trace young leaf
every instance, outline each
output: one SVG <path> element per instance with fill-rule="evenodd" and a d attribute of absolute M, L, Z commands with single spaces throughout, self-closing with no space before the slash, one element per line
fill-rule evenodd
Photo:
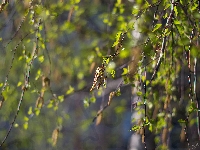
<path fill-rule="evenodd" d="M 156 24 L 154 27 L 153 31 L 151 32 L 154 32 L 159 29 L 162 25 L 163 24 Z"/>

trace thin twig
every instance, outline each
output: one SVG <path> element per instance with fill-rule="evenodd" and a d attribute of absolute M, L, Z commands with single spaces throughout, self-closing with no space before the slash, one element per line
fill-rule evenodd
<path fill-rule="evenodd" d="M 93 118 L 93 123 L 95 121 L 100 114 L 102 114 L 103 111 L 109 106 L 110 106 L 110 99 L 107 104 L 105 106 L 101 107 L 101 108 L 98 112 L 96 116 Z M 123 82 L 123 78 L 119 83 L 118 86 L 117 86 L 115 91 L 113 92 L 116 93 L 121 86 Z"/>
<path fill-rule="evenodd" d="M 150 80 L 150 82 L 154 79 L 160 67 L 162 60 L 165 50 L 167 40 L 167 36 L 165 32 L 166 32 L 170 25 L 169 26 L 170 21 L 172 22 L 174 15 L 174 8 L 175 4 L 176 4 L 174 0 L 172 2 L 172 6 L 171 11 L 166 23 L 164 31 L 164 36 L 162 40 L 162 45 L 161 49 L 160 56 L 157 63 L 152 76 Z"/>
<path fill-rule="evenodd" d="M 51 76 L 51 59 L 49 53 L 49 51 L 47 47 L 47 38 L 46 27 L 45 22 L 43 23 L 44 27 L 44 40 L 45 48 L 49 62 L 50 67 L 49 72 L 49 76 Z"/>
<path fill-rule="evenodd" d="M 143 82 L 144 94 L 144 98 L 143 96 L 144 100 L 143 101 L 145 114 L 143 115 L 145 115 L 144 118 L 143 126 L 144 132 L 144 145 L 146 150 L 147 150 L 146 140 L 145 136 L 146 132 L 145 127 L 147 116 L 147 108 L 146 104 L 147 98 L 147 94 L 146 87 L 147 89 L 146 85 L 147 87 L 146 82 L 146 74 L 147 72 L 146 67 L 146 63 L 145 65 L 146 61 L 146 57 L 144 54 L 143 58 L 144 66 L 144 76 L 145 78 Z"/>
<path fill-rule="evenodd" d="M 8 42 L 4 47 L 5 49 L 15 37 L 21 28 L 23 23 L 24 23 L 25 20 L 29 13 L 30 9 L 32 5 L 33 0 L 29 3 L 28 11 L 27 12 L 22 19 L 16 31 L 9 41 Z"/>
<path fill-rule="evenodd" d="M 3 93 L 5 89 L 8 84 L 7 85 L 9 76 L 11 70 L 13 66 L 13 63 L 15 59 L 15 55 L 18 47 L 20 44 L 21 42 L 22 44 L 22 41 L 29 35 L 33 33 L 31 32 L 29 33 L 27 33 L 20 41 L 15 47 L 12 51 L 13 51 L 13 54 L 10 66 L 7 74 L 6 75 L 5 81 L 2 88 L 0 95 L 3 96 Z M 3 104 L 4 100 L 4 98 L 2 102 Z M 0 108 L 0 110 L 2 106 L 1 104 Z"/>
<path fill-rule="evenodd" d="M 24 83 L 24 87 L 23 85 L 22 90 L 19 102 L 18 103 L 17 111 L 11 124 L 10 125 L 9 129 L 6 135 L 0 145 L 1 148 L 2 146 L 5 142 L 9 135 L 12 129 L 18 115 L 20 110 L 20 107 L 24 97 L 25 91 L 27 91 L 29 86 L 30 70 L 33 64 L 33 59 L 34 61 L 36 54 L 37 56 L 38 44 L 38 38 L 36 35 L 36 47 L 34 48 L 32 58 L 29 64 L 28 65 L 27 71 L 25 72 Z M 37 31 L 39 32 L 39 28 L 41 21 L 41 20 L 40 18 L 38 25 Z"/>

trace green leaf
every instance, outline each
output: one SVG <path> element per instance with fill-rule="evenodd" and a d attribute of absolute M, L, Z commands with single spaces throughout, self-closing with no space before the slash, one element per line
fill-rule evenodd
<path fill-rule="evenodd" d="M 69 88 L 66 93 L 68 95 L 73 93 L 74 92 L 74 88 L 71 86 L 69 86 Z"/>
<path fill-rule="evenodd" d="M 192 46 L 191 51 L 192 56 L 195 57 L 199 56 L 199 48 L 195 46 Z"/>
<path fill-rule="evenodd" d="M 58 110 L 58 106 L 54 106 L 53 110 L 54 108 L 54 111 Z"/>
<path fill-rule="evenodd" d="M 89 106 L 89 99 L 87 98 L 86 97 L 83 101 L 85 109 L 86 108 L 90 107 Z"/>
<path fill-rule="evenodd" d="M 114 79 L 115 75 L 115 70 L 112 70 L 111 73 L 111 75 Z"/>
<path fill-rule="evenodd" d="M 177 24 L 181 24 L 182 23 L 178 20 L 174 20 L 174 24 L 177 25 Z"/>
<path fill-rule="evenodd" d="M 129 57 L 130 55 L 130 51 L 129 51 L 124 48 L 123 47 L 119 55 L 121 59 L 122 57 L 123 59 Z"/>
<path fill-rule="evenodd" d="M 144 82 L 146 80 L 146 76 L 142 76 L 141 80 L 142 78 L 142 82 Z"/>
<path fill-rule="evenodd" d="M 164 10 L 168 9 L 171 5 L 169 2 L 167 5 L 166 4 Z"/>
<path fill-rule="evenodd" d="M 128 74 L 128 68 L 123 68 L 123 73 L 120 75 L 124 75 Z"/>
<path fill-rule="evenodd" d="M 120 96 L 121 95 L 120 88 L 118 88 L 116 92 L 115 91 L 116 96 Z"/>
<path fill-rule="evenodd" d="M 124 84 L 129 84 L 130 82 L 129 78 L 127 76 L 123 76 Z"/>
<path fill-rule="evenodd" d="M 176 6 L 174 6 L 175 17 L 176 16 L 178 15 L 178 11 Z"/>
<path fill-rule="evenodd" d="M 19 127 L 19 124 L 15 123 L 14 126 L 15 128 Z"/>
<path fill-rule="evenodd" d="M 58 117 L 57 121 L 59 125 L 62 125 L 63 121 L 63 118 L 62 117 Z"/>
<path fill-rule="evenodd" d="M 154 32 L 159 29 L 162 25 L 163 24 L 156 24 L 154 27 L 152 32 Z"/>
<path fill-rule="evenodd" d="M 60 95 L 59 97 L 58 95 L 58 100 L 61 102 L 65 101 L 64 100 L 64 95 Z"/>
<path fill-rule="evenodd" d="M 36 108 L 35 111 L 36 116 L 38 116 L 40 113 L 40 109 Z"/>
<path fill-rule="evenodd" d="M 113 47 L 117 46 L 119 43 L 119 42 L 122 32 L 121 31 L 117 33 L 115 39 L 116 39 L 112 46 Z"/>
<path fill-rule="evenodd" d="M 133 15 L 137 15 L 139 12 L 139 8 L 135 6 L 132 11 L 132 13 Z"/>
<path fill-rule="evenodd" d="M 50 102 L 47 106 L 47 108 L 52 108 L 53 106 L 52 102 L 51 104 Z"/>
<path fill-rule="evenodd" d="M 28 111 L 28 115 L 29 115 L 33 114 L 32 107 L 33 106 L 30 106 Z"/>
<path fill-rule="evenodd" d="M 28 122 L 25 122 L 23 125 L 24 129 L 27 130 L 28 128 Z"/>
<path fill-rule="evenodd" d="M 186 121 L 182 119 L 179 119 L 178 122 L 181 123 L 186 123 Z"/>
<path fill-rule="evenodd" d="M 102 57 L 102 54 L 99 48 L 100 47 L 95 47 L 95 50 L 98 56 L 101 57 Z"/>
<path fill-rule="evenodd" d="M 7 89 L 6 91 L 3 91 L 2 94 L 5 100 L 7 100 L 9 96 L 9 92 L 10 93 Z"/>
<path fill-rule="evenodd" d="M 18 60 L 22 60 L 24 57 L 23 56 L 19 56 Z"/>
<path fill-rule="evenodd" d="M 25 116 L 24 117 L 24 121 L 29 121 L 29 118 Z"/>
<path fill-rule="evenodd" d="M 44 60 L 44 56 L 43 55 L 38 58 L 38 59 L 41 64 Z"/>
<path fill-rule="evenodd" d="M 37 74 L 35 78 L 35 80 L 38 80 L 41 75 L 41 69 L 38 69 Z"/>
<path fill-rule="evenodd" d="M 149 129 L 152 133 L 153 129 L 153 125 L 151 123 L 149 126 Z"/>
<path fill-rule="evenodd" d="M 23 83 L 19 81 L 17 85 L 17 87 L 21 86 L 22 84 Z"/>
<path fill-rule="evenodd" d="M 35 11 L 37 14 L 41 14 L 41 12 L 45 9 L 41 6 L 43 5 L 36 5 L 35 7 Z"/>
<path fill-rule="evenodd" d="M 138 95 L 136 96 L 141 96 L 142 94 L 141 90 L 140 92 L 139 90 L 136 94 Z"/>
<path fill-rule="evenodd" d="M 104 62 L 107 64 L 111 61 L 110 60 L 109 58 L 105 58 L 104 56 L 103 61 Z"/>
<path fill-rule="evenodd" d="M 140 129 L 140 126 L 136 125 L 134 125 L 131 129 L 131 130 L 136 131 Z"/>
<path fill-rule="evenodd" d="M 95 103 L 96 101 L 96 97 L 92 96 L 90 99 L 90 102 Z"/>

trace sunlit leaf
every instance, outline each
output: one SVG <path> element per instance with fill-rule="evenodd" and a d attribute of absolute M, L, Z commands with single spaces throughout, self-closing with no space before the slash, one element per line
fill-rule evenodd
<path fill-rule="evenodd" d="M 61 102 L 65 101 L 64 100 L 64 95 L 60 95 L 59 97 L 58 95 L 58 100 Z"/>
<path fill-rule="evenodd" d="M 119 42 L 122 32 L 119 32 L 117 33 L 115 39 L 116 37 L 116 40 L 112 46 L 113 47 L 114 47 L 119 44 Z"/>
<path fill-rule="evenodd" d="M 33 113 L 32 108 L 30 105 L 28 112 L 28 115 L 31 115 Z"/>
<path fill-rule="evenodd" d="M 96 99 L 93 95 L 90 99 L 91 104 L 92 103 L 95 103 L 96 101 Z"/>
<path fill-rule="evenodd" d="M 73 93 L 74 92 L 74 88 L 71 86 L 69 86 L 69 88 L 66 93 L 67 95 Z"/>
<path fill-rule="evenodd" d="M 17 87 L 18 85 L 18 87 L 22 85 L 22 82 L 18 82 Z"/>
<path fill-rule="evenodd" d="M 15 123 L 14 126 L 15 128 L 19 127 L 19 124 Z"/>
<path fill-rule="evenodd" d="M 140 126 L 134 125 L 131 129 L 134 131 L 136 131 L 140 129 Z"/>
<path fill-rule="evenodd" d="M 162 25 L 163 24 L 156 24 L 153 29 L 152 32 L 154 32 L 159 29 Z"/>
<path fill-rule="evenodd" d="M 37 109 L 36 107 L 35 112 L 35 113 L 37 117 L 40 113 L 40 109 Z"/>
<path fill-rule="evenodd" d="M 112 70 L 111 73 L 111 75 L 114 79 L 115 75 L 115 70 Z"/>
<path fill-rule="evenodd" d="M 23 124 L 23 127 L 26 131 L 28 128 L 28 122 L 26 122 Z"/>
<path fill-rule="evenodd" d="M 178 11 L 176 6 L 174 6 L 175 17 L 176 16 L 178 15 Z"/>
<path fill-rule="evenodd" d="M 25 122 L 29 121 L 29 118 L 25 116 L 24 119 L 24 121 L 27 121 Z"/>
<path fill-rule="evenodd" d="M 122 75 L 124 75 L 128 74 L 129 71 L 128 68 L 123 68 L 123 72 Z"/>
<path fill-rule="evenodd" d="M 178 122 L 181 123 L 185 123 L 186 121 L 182 119 L 179 119 Z"/>
<path fill-rule="evenodd" d="M 142 96 L 142 92 L 140 91 L 138 91 L 137 94 L 137 96 Z"/>
<path fill-rule="evenodd" d="M 38 59 L 41 64 L 44 60 L 44 56 L 43 55 L 39 57 L 38 58 Z"/>

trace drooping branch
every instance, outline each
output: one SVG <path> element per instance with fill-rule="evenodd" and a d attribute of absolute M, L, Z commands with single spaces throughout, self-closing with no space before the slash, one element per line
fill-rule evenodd
<path fill-rule="evenodd" d="M 39 27 L 41 23 L 41 19 L 40 18 L 37 26 L 36 38 L 35 40 L 36 46 L 33 50 L 31 61 L 28 64 L 26 72 L 25 70 L 24 81 L 24 85 L 22 86 L 22 90 L 19 102 L 18 101 L 18 105 L 16 113 L 13 120 L 10 125 L 10 126 L 6 135 L 2 141 L 0 145 L 1 148 L 3 144 L 4 144 L 10 133 L 16 120 L 19 113 L 21 104 L 24 98 L 24 95 L 27 90 L 28 90 L 30 81 L 29 82 L 30 76 L 31 71 L 30 73 L 30 71 L 33 64 L 33 62 L 35 59 L 37 55 L 38 47 L 38 39 L 37 32 L 39 32 Z"/>
<path fill-rule="evenodd" d="M 4 47 L 5 48 L 8 46 L 15 37 L 21 28 L 23 23 L 24 23 L 25 20 L 29 13 L 32 6 L 33 0 L 31 0 L 29 4 L 28 11 L 27 12 L 22 19 L 19 25 L 18 26 L 17 30 L 15 32 L 11 38 L 8 42 Z"/>
<path fill-rule="evenodd" d="M 164 30 L 163 34 L 164 34 L 162 41 L 161 52 L 160 51 L 160 56 L 157 63 L 155 68 L 154 69 L 153 75 L 152 76 L 150 80 L 150 82 L 154 79 L 159 69 L 162 62 L 163 56 L 164 55 L 166 46 L 167 40 L 168 35 L 166 33 L 170 26 L 172 26 L 172 22 L 174 18 L 174 7 L 177 3 L 176 4 L 175 0 L 173 0 L 171 5 L 172 7 L 171 6 L 171 11 L 167 19 L 167 20 Z"/>
<path fill-rule="evenodd" d="M 27 33 L 20 41 L 15 47 L 12 51 L 13 51 L 13 56 L 12 57 L 10 66 L 7 75 L 6 73 L 6 77 L 2 88 L 1 91 L 0 95 L 3 97 L 3 92 L 4 92 L 7 85 L 8 85 L 8 81 L 11 69 L 12 69 L 14 60 L 15 60 L 15 55 L 17 50 L 19 46 L 23 41 L 23 40 L 31 34 L 33 33 L 31 32 L 29 33 Z M 4 100 L 5 101 L 4 97 L 1 101 L 0 110 L 3 105 Z"/>

